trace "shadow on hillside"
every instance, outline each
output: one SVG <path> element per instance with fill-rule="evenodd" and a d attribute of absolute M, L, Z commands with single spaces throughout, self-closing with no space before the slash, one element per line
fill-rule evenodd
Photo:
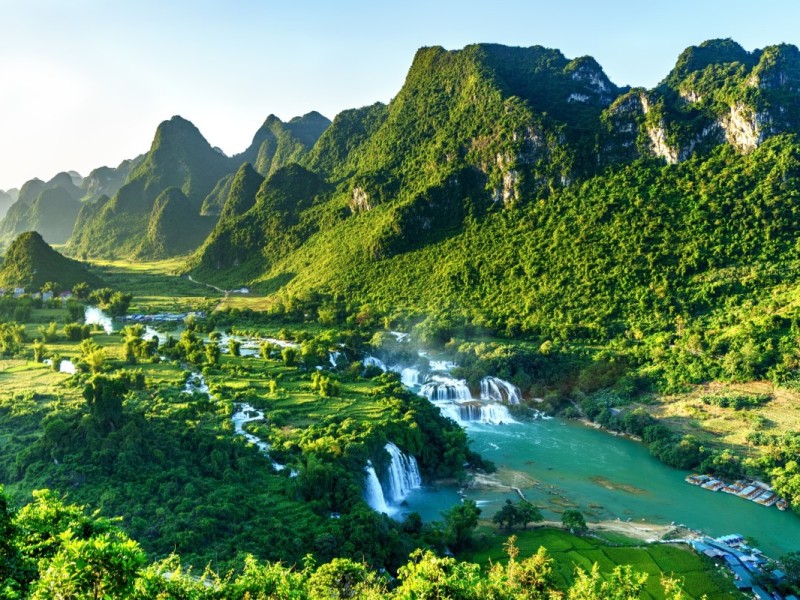
<path fill-rule="evenodd" d="M 259 292 L 265 295 L 271 294 L 276 292 L 289 283 L 295 278 L 296 274 L 292 272 L 290 273 L 282 273 L 274 277 L 258 282 L 257 287 Z"/>

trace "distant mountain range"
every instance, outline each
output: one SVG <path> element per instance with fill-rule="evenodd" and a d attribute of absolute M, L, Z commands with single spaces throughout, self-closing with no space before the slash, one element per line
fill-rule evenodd
<path fill-rule="evenodd" d="M 576 329 L 602 330 L 614 322 L 677 309 L 693 293 L 691 278 L 714 278 L 731 266 L 794 260 L 795 155 L 800 131 L 800 51 L 785 43 L 749 53 L 732 40 L 712 40 L 685 50 L 670 73 L 653 89 L 617 87 L 592 57 L 569 59 L 556 49 L 479 44 L 452 52 L 436 47 L 419 49 L 401 90 L 391 102 L 341 112 L 332 122 L 313 112 L 285 123 L 270 115 L 244 152 L 230 158 L 210 146 L 193 124 L 177 116 L 159 126 L 148 154 L 112 169 L 97 169 L 78 185 L 69 175 L 24 184 L 0 225 L 0 237 L 8 241 L 21 230 L 35 229 L 74 256 L 160 258 L 191 254 L 186 268 L 211 281 L 253 284 L 266 292 L 347 294 L 358 302 L 441 308 L 448 303 L 486 315 L 490 321 L 516 319 L 522 328 L 541 329 L 559 306 Z M 580 288 L 584 300 L 572 293 L 557 300 L 563 285 Z M 755 231 L 770 234 L 759 243 L 742 243 Z"/>

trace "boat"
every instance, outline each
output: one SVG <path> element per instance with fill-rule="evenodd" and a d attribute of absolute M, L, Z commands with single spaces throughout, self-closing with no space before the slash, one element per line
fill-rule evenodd
<path fill-rule="evenodd" d="M 777 502 L 778 498 L 777 494 L 768 490 L 763 493 L 757 497 L 752 500 L 760 505 L 767 506 L 772 506 Z"/>
<path fill-rule="evenodd" d="M 713 478 L 701 484 L 701 488 L 713 491 L 719 491 L 725 484 L 721 481 Z"/>
<path fill-rule="evenodd" d="M 737 494 L 743 490 L 746 485 L 744 482 L 738 481 L 734 483 L 726 486 L 720 491 L 731 494 Z"/>
<path fill-rule="evenodd" d="M 685 481 L 688 483 L 699 486 L 710 479 L 710 477 L 706 475 L 694 474 L 686 476 Z"/>
<path fill-rule="evenodd" d="M 759 482 L 739 480 L 729 484 L 708 475 L 700 474 L 690 474 L 685 477 L 686 482 L 711 491 L 723 491 L 741 498 L 753 501 L 761 505 L 769 507 L 774 505 L 781 511 L 787 510 L 789 506 L 787 501 L 779 496 L 767 485 Z"/>

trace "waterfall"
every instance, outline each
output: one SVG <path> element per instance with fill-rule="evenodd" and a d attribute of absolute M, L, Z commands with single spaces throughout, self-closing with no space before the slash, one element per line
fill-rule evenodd
<path fill-rule="evenodd" d="M 487 404 L 481 405 L 480 420 L 482 423 L 495 424 L 502 424 L 517 423 L 511 416 L 506 406 L 501 404 Z"/>
<path fill-rule="evenodd" d="M 466 426 L 470 423 L 481 423 L 494 425 L 516 423 L 516 422 L 511 416 L 506 406 L 501 404 L 486 404 L 476 401 L 458 403 L 450 402 L 435 402 L 443 416 L 450 418 L 462 426 Z"/>
<path fill-rule="evenodd" d="M 243 436 L 248 442 L 254 444 L 263 455 L 268 457 L 268 453 L 270 449 L 270 445 L 244 429 L 245 424 L 253 421 L 265 419 L 263 411 L 256 410 L 254 407 L 246 403 L 241 403 L 231 417 L 235 434 Z M 273 467 L 276 471 L 280 471 L 286 468 L 284 465 L 272 460 Z M 293 470 L 292 474 L 295 475 Z"/>
<path fill-rule="evenodd" d="M 335 352 L 329 352 L 329 360 L 332 367 L 333 369 L 337 368 L 337 364 L 339 359 L 342 355 L 342 352 L 338 351 L 333 351 Z"/>
<path fill-rule="evenodd" d="M 208 396 L 210 399 L 210 390 L 202 374 L 198 372 L 192 372 L 187 380 L 183 391 L 187 393 L 199 393 Z"/>
<path fill-rule="evenodd" d="M 113 330 L 112 320 L 109 316 L 97 307 L 87 306 L 84 313 L 85 323 L 90 325 L 95 324 L 99 325 L 105 330 L 106 334 L 111 334 Z"/>
<path fill-rule="evenodd" d="M 65 359 L 61 359 L 59 366 L 59 372 L 68 374 L 73 375 L 76 373 L 76 368 L 74 364 L 71 360 Z"/>
<path fill-rule="evenodd" d="M 419 386 L 421 383 L 421 375 L 419 370 L 414 368 L 403 368 L 400 372 L 401 377 L 401 381 L 405 386 L 409 388 Z"/>
<path fill-rule="evenodd" d="M 365 367 L 372 366 L 376 367 L 380 369 L 385 373 L 388 369 L 383 361 L 373 356 L 368 355 L 361 361 Z"/>
<path fill-rule="evenodd" d="M 166 334 L 161 333 L 149 325 L 146 325 L 144 333 L 142 337 L 146 341 L 150 341 L 153 337 L 157 338 L 159 346 L 165 343 L 167 338 Z"/>
<path fill-rule="evenodd" d="M 465 380 L 459 380 L 438 375 L 435 375 L 428 378 L 427 382 L 421 388 L 419 394 L 425 397 L 430 401 L 456 401 L 463 402 L 472 400 L 471 394 Z"/>
<path fill-rule="evenodd" d="M 443 361 L 429 360 L 429 366 L 430 370 L 435 371 L 441 371 L 448 372 L 459 365 L 451 361 Z"/>
<path fill-rule="evenodd" d="M 365 470 L 365 499 L 368 505 L 375 511 L 388 514 L 392 512 L 386 502 L 380 482 L 371 461 L 368 461 Z"/>
<path fill-rule="evenodd" d="M 481 379 L 481 399 L 487 401 L 498 402 L 515 405 L 520 404 L 521 398 L 521 393 L 518 387 L 497 377 L 488 376 Z"/>
<path fill-rule="evenodd" d="M 412 490 L 420 487 L 422 483 L 416 459 L 412 456 L 404 454 L 394 443 L 390 442 L 386 444 L 385 449 L 391 456 L 391 461 L 388 467 L 387 478 L 389 496 L 391 501 L 396 504 L 401 504 Z"/>
<path fill-rule="evenodd" d="M 410 334 L 396 331 L 389 331 L 390 335 L 394 336 L 397 342 L 401 343 L 410 341 Z"/>
<path fill-rule="evenodd" d="M 458 404 L 451 402 L 442 402 L 432 401 L 439 409 L 442 416 L 450 419 L 463 426 L 464 422 L 462 419 L 462 413 Z"/>

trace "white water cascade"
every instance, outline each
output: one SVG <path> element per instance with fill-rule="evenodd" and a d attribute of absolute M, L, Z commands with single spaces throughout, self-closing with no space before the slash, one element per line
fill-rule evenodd
<path fill-rule="evenodd" d="M 365 499 L 369 506 L 378 512 L 382 512 L 392 516 L 398 512 L 400 506 L 412 491 L 421 487 L 422 481 L 416 459 L 411 455 L 405 455 L 395 443 L 389 442 L 384 448 L 391 458 L 386 470 L 382 483 L 371 461 L 367 461 L 365 469 Z"/>
<path fill-rule="evenodd" d="M 367 461 L 367 465 L 365 468 L 365 499 L 368 505 L 374 510 L 378 512 L 389 514 L 393 512 L 389 507 L 386 501 L 381 484 L 373 465 L 371 461 Z"/>
<path fill-rule="evenodd" d="M 187 393 L 199 393 L 208 396 L 210 399 L 210 390 L 202 374 L 198 372 L 192 372 L 188 377 L 183 391 Z"/>
<path fill-rule="evenodd" d="M 380 369 L 385 373 L 388 369 L 385 363 L 381 360 L 377 358 L 370 355 L 368 355 L 361 361 L 365 367 L 372 366 L 376 367 Z"/>
<path fill-rule="evenodd" d="M 113 327 L 111 318 L 99 308 L 91 306 L 87 306 L 84 313 L 85 323 L 91 325 L 95 324 L 103 328 L 107 334 L 111 334 L 113 330 Z"/>
<path fill-rule="evenodd" d="M 424 379 L 420 371 L 415 368 L 405 368 L 397 367 L 392 369 L 394 370 L 399 369 L 402 384 L 410 388 L 419 386 L 424 384 Z"/>
<path fill-rule="evenodd" d="M 72 360 L 66 359 L 61 359 L 59 366 L 59 372 L 68 374 L 73 375 L 76 373 L 76 367 Z"/>
<path fill-rule="evenodd" d="M 434 402 L 467 402 L 472 400 L 471 393 L 467 385 L 466 380 L 460 380 L 440 375 L 432 375 L 427 379 L 425 384 L 420 389 L 419 394 Z"/>
<path fill-rule="evenodd" d="M 391 461 L 388 467 L 387 478 L 388 495 L 392 503 L 397 504 L 401 504 L 412 490 L 421 487 L 422 481 L 416 459 L 413 456 L 404 454 L 394 443 L 390 442 L 386 444 L 385 449 L 391 456 Z"/>
<path fill-rule="evenodd" d="M 442 415 L 453 420 L 461 426 L 465 426 L 470 423 L 481 423 L 495 425 L 517 423 L 511 416 L 506 406 L 499 404 L 485 404 L 479 401 L 472 400 L 467 402 L 444 402 L 434 401 L 433 403 L 439 408 Z"/>
<path fill-rule="evenodd" d="M 520 404 L 521 398 L 521 393 L 518 387 L 497 377 L 488 376 L 481 379 L 481 400 L 514 405 Z"/>
<path fill-rule="evenodd" d="M 235 433 L 242 436 L 249 442 L 255 445 L 262 454 L 267 457 L 270 449 L 270 445 L 244 429 L 244 424 L 254 421 L 264 419 L 264 412 L 258 410 L 246 403 L 235 405 L 237 409 L 231 417 Z M 286 468 L 284 465 L 272 460 L 272 466 L 276 471 L 280 471 Z"/>

